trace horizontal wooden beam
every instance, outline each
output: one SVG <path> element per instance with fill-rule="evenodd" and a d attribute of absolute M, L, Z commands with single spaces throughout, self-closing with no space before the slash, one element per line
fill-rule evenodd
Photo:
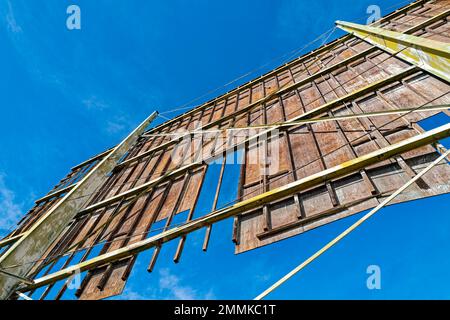
<path fill-rule="evenodd" d="M 401 114 L 429 112 L 442 111 L 450 109 L 450 103 L 445 105 L 425 106 L 413 108 L 399 109 L 370 112 L 358 114 L 351 114 L 339 116 L 331 116 L 316 118 L 300 120 L 288 122 L 283 122 L 278 124 L 270 125 L 259 125 L 251 126 L 244 128 L 233 128 L 237 130 L 255 128 L 263 128 L 276 126 L 279 128 L 289 127 L 298 125 L 334 121 L 348 120 L 352 119 L 377 117 L 390 115 L 397 114 Z"/>
<path fill-rule="evenodd" d="M 259 129 L 270 128 L 275 127 L 282 128 L 300 125 L 318 123 L 323 122 L 347 120 L 354 119 L 363 118 L 367 118 L 391 115 L 396 114 L 419 113 L 426 112 L 445 111 L 450 109 L 450 104 L 444 104 L 446 105 L 424 106 L 418 108 L 414 108 L 398 109 L 379 111 L 362 113 L 352 114 L 348 114 L 340 116 L 328 116 L 316 118 L 293 121 L 280 122 L 271 124 L 263 125 L 254 125 L 242 127 L 233 127 L 222 129 L 200 131 L 202 132 L 196 132 L 199 134 L 205 134 L 222 132 L 231 131 L 241 131 L 251 129 Z M 155 136 L 160 136 L 164 134 L 155 134 Z"/>
<path fill-rule="evenodd" d="M 415 26 L 411 27 L 406 31 L 408 32 L 402 32 L 404 33 L 411 34 L 428 26 L 437 21 L 445 19 L 446 17 L 450 15 L 450 10 L 446 10 L 436 15 Z"/>
<path fill-rule="evenodd" d="M 436 1 L 434 0 L 419 0 L 417 1 L 411 2 L 411 3 L 392 12 L 378 20 L 375 21 L 370 24 L 372 26 L 376 26 L 381 24 L 387 21 L 389 21 L 405 13 L 409 10 L 416 8 L 414 7 L 422 6 L 426 3 L 432 1 Z"/>
<path fill-rule="evenodd" d="M 263 131 L 244 140 L 226 150 L 226 151 L 234 149 L 256 140 L 258 138 L 263 137 L 267 137 L 269 133 L 277 129 L 282 129 L 282 127 L 288 126 L 292 122 L 298 122 L 307 119 L 312 119 L 319 116 L 336 107 L 350 101 L 353 101 L 358 98 L 374 92 L 379 89 L 380 89 L 389 84 L 393 83 L 417 72 L 419 70 L 414 66 L 412 66 L 398 73 L 381 80 L 375 82 L 353 92 L 329 102 L 319 107 L 302 114 L 291 119 L 280 125 L 275 126 Z"/>
<path fill-rule="evenodd" d="M 212 224 L 248 211 L 260 208 L 262 206 L 310 188 L 357 171 L 371 165 L 409 151 L 435 142 L 445 138 L 450 137 L 450 124 L 446 124 L 432 130 L 362 156 L 304 178 L 298 180 L 280 187 L 222 209 L 218 210 L 199 218 L 178 226 L 154 236 L 119 249 L 101 255 L 75 265 L 34 280 L 34 284 L 29 286 L 25 286 L 19 289 L 22 293 L 69 277 L 77 272 L 81 272 L 135 255 L 143 251 L 185 235 Z"/>
<path fill-rule="evenodd" d="M 200 162 L 195 162 L 182 167 L 162 175 L 155 179 L 119 194 L 111 197 L 87 207 L 80 211 L 77 216 L 83 215 L 87 213 L 91 212 L 97 209 L 102 208 L 108 205 L 119 201 L 122 199 L 126 199 L 140 193 L 150 189 L 155 186 L 169 179 L 172 179 L 186 173 L 186 171 L 195 169 L 195 168 L 199 167 L 204 163 Z"/>

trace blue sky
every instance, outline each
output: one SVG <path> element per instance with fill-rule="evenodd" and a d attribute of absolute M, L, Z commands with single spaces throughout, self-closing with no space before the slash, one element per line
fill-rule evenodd
<path fill-rule="evenodd" d="M 13 0 L 0 3 L 0 40 L 3 45 L 0 54 L 0 97 L 2 113 L 0 131 L 0 229 L 9 229 L 32 205 L 34 199 L 43 195 L 76 164 L 118 142 L 153 110 L 163 112 L 177 107 L 194 98 L 309 42 L 332 27 L 335 19 L 365 23 L 368 5 L 379 4 L 383 15 L 406 3 L 395 0 L 373 2 L 368 0 L 312 1 L 295 0 L 275 1 L 237 1 L 49 0 L 43 1 Z M 387 208 L 332 250 L 276 291 L 270 298 L 296 299 L 321 298 L 450 298 L 445 283 L 450 274 L 448 251 L 450 239 L 449 195 Z M 252 298 L 336 235 L 358 217 L 352 217 L 277 244 L 237 256 L 233 255 L 230 221 L 225 221 L 214 227 L 210 248 L 207 254 L 201 251 L 202 231 L 189 237 L 181 262 L 177 265 L 171 263 L 175 244 L 165 246 L 153 274 L 135 274 L 126 289 L 124 298 L 201 298 Z M 366 289 L 366 267 L 373 264 L 380 265 L 382 273 L 382 290 Z M 70 31 L 66 28 L 66 9 L 72 3 L 81 7 L 82 29 Z M 277 66 L 283 60 L 277 60 L 249 77 L 239 80 L 236 85 Z M 148 263 L 148 257 L 142 256 L 142 264 Z M 232 88 L 227 87 L 218 91 L 215 95 Z"/>

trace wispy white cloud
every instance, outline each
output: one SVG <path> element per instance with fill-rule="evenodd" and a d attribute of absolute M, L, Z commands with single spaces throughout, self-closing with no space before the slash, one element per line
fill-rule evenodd
<path fill-rule="evenodd" d="M 127 115 L 121 114 L 123 115 L 117 115 L 112 118 L 114 119 L 108 120 L 106 122 L 106 126 L 104 127 L 107 134 L 112 135 L 116 135 L 131 131 L 134 127 L 135 125 L 130 119 Z"/>
<path fill-rule="evenodd" d="M 115 299 L 120 300 L 146 300 L 155 298 L 153 296 L 149 296 L 127 288 L 128 289 L 125 289 L 123 293 L 115 298 Z"/>
<path fill-rule="evenodd" d="M 160 290 L 164 291 L 165 290 L 169 292 L 166 296 L 167 299 L 190 300 L 205 299 L 209 300 L 212 299 L 216 299 L 212 289 L 207 292 L 202 294 L 190 286 L 188 285 L 182 284 L 181 278 L 171 273 L 170 269 L 164 268 L 159 271 L 160 278 L 159 281 Z"/>
<path fill-rule="evenodd" d="M 107 121 L 106 126 L 106 132 L 110 134 L 116 134 L 122 132 L 125 128 L 125 126 L 122 119 L 118 119 L 114 121 Z"/>
<path fill-rule="evenodd" d="M 160 272 L 160 278 L 159 282 L 160 286 L 160 289 L 164 290 L 165 289 L 169 291 L 171 296 L 167 297 L 170 298 L 184 300 L 193 300 L 197 298 L 195 290 L 189 286 L 184 286 L 180 284 L 180 278 L 175 275 L 171 273 L 169 269 L 163 268 L 165 269 L 160 269 L 159 274 Z"/>
<path fill-rule="evenodd" d="M 213 300 L 217 299 L 217 298 L 214 292 L 213 293 L 213 289 L 211 289 L 204 295 L 204 299 L 207 300 Z"/>
<path fill-rule="evenodd" d="M 21 26 L 17 23 L 12 6 L 11 2 L 9 0 L 7 3 L 8 7 L 8 11 L 6 15 L 6 19 L 8 30 L 14 33 L 18 33 L 22 32 L 22 30 Z"/>
<path fill-rule="evenodd" d="M 14 192 L 8 188 L 5 182 L 4 175 L 0 173 L 0 229 L 7 230 L 13 228 L 18 221 L 22 215 L 23 210 L 23 203 L 18 203 L 15 196 Z"/>
<path fill-rule="evenodd" d="M 216 297 L 212 288 L 207 291 L 203 291 L 196 289 L 189 285 L 180 277 L 176 275 L 168 268 L 163 268 L 154 276 L 158 276 L 157 282 L 157 286 L 144 286 L 138 281 L 129 281 L 123 292 L 119 295 L 112 298 L 112 300 L 156 300 L 160 299 L 181 300 L 196 300 L 200 299 L 209 300 L 214 300 Z M 144 266 L 137 264 L 133 268 L 139 268 Z"/>
<path fill-rule="evenodd" d="M 109 107 L 107 103 L 101 99 L 100 99 L 96 96 L 92 96 L 87 99 L 82 100 L 83 105 L 85 105 L 88 109 L 92 109 L 96 110 L 101 111 L 108 108 Z"/>
<path fill-rule="evenodd" d="M 266 273 L 258 273 L 254 275 L 255 280 L 260 283 L 264 283 L 270 280 L 273 277 L 270 274 Z"/>

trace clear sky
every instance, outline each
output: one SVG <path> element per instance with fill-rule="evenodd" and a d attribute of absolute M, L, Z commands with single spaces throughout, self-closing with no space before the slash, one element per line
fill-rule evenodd
<path fill-rule="evenodd" d="M 1 121 L 0 136 L 0 229 L 7 230 L 32 206 L 33 200 L 43 195 L 68 172 L 70 167 L 115 144 L 150 113 L 155 110 L 162 112 L 175 108 L 194 98 L 307 43 L 332 27 L 335 19 L 365 23 L 367 7 L 372 4 L 380 5 L 382 16 L 409 1 L 333 0 L 236 1 L 52 0 L 41 1 L 19 0 L 5 0 L 0 3 L 0 95 Z M 447 253 L 450 248 L 450 196 L 442 196 L 387 208 L 326 254 L 275 292 L 270 298 L 291 299 L 330 298 L 450 298 L 447 283 L 450 276 L 450 258 Z M 359 216 L 354 216 L 271 246 L 236 256 L 231 241 L 231 221 L 225 221 L 214 227 L 209 251 L 205 254 L 201 250 L 203 230 L 189 236 L 181 261 L 177 266 L 171 262 L 176 244 L 170 243 L 164 247 L 153 273 L 148 275 L 144 270 L 149 260 L 149 252 L 142 255 L 122 298 L 179 299 L 194 298 L 245 299 L 254 297 L 335 236 Z M 66 29 L 66 9 L 72 3 L 81 7 L 81 30 Z M 368 290 L 366 286 L 368 265 L 378 265 L 381 269 L 382 290 Z M 275 67 L 284 60 L 278 60 L 267 65 L 251 76 L 239 80 L 234 86 Z M 233 88 L 226 86 L 210 97 Z M 233 194 L 232 183 L 224 199 Z M 336 31 L 330 40 L 341 34 Z"/>

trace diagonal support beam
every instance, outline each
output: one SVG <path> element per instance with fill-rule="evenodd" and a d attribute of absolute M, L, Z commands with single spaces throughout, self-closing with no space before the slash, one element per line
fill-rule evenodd
<path fill-rule="evenodd" d="M 59 236 L 74 217 L 86 204 L 90 197 L 106 180 L 107 176 L 127 151 L 135 144 L 138 139 L 157 115 L 155 111 L 145 120 L 106 156 L 79 182 L 67 194 L 64 198 L 43 216 L 8 249 L 0 258 L 0 265 L 4 266 L 13 265 L 19 265 L 11 273 L 18 277 L 15 278 L 9 276 L 4 273 L 0 273 L 0 299 L 6 299 L 13 293 L 15 289 L 22 281 L 16 278 L 19 277 L 25 278 L 34 265 L 33 261 L 40 259 L 52 243 Z"/>
<path fill-rule="evenodd" d="M 328 169 L 251 198 L 237 203 L 231 206 L 218 210 L 180 226 L 171 229 L 149 238 L 101 255 L 78 264 L 64 269 L 35 280 L 34 284 L 19 289 L 22 293 L 69 277 L 78 272 L 82 272 L 105 264 L 114 261 L 129 257 L 145 250 L 188 234 L 204 227 L 250 210 L 258 208 L 264 205 L 301 191 L 315 186 L 329 180 L 338 178 L 357 171 L 370 165 L 390 158 L 403 153 L 435 142 L 450 136 L 450 123 L 387 147 L 378 150 Z M 9 267 L 14 270 L 13 266 Z"/>
<path fill-rule="evenodd" d="M 8 277 L 19 280 L 21 282 L 30 285 L 34 283 L 35 282 L 31 279 L 24 277 L 19 276 L 15 274 L 9 272 L 0 268 L 0 274 L 2 274 Z"/>
<path fill-rule="evenodd" d="M 411 35 L 399 33 L 381 28 L 340 21 L 336 21 L 336 25 L 341 29 L 350 33 L 392 54 L 397 53 L 398 57 L 435 75 L 446 81 L 450 82 L 450 44 Z"/>
<path fill-rule="evenodd" d="M 3 239 L 0 242 L 0 248 L 2 248 L 6 246 L 11 244 L 20 239 L 23 234 L 22 232 L 21 234 Z"/>

